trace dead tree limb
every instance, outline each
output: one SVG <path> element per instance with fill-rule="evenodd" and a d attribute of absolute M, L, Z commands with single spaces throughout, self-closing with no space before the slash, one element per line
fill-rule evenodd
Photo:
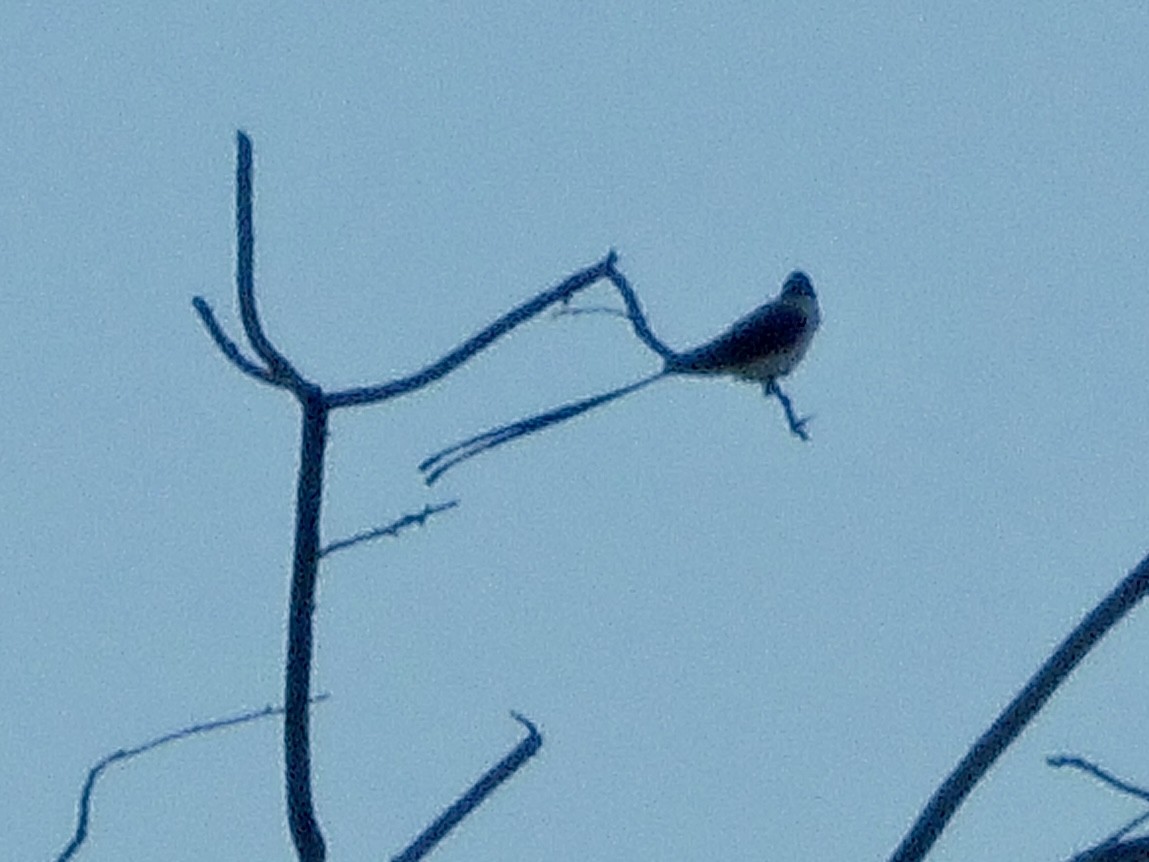
<path fill-rule="evenodd" d="M 637 298 L 617 269 L 614 252 L 508 312 L 445 355 L 409 375 L 378 384 L 328 392 L 298 371 L 265 331 L 256 306 L 253 269 L 252 143 L 242 130 L 237 135 L 238 148 L 236 174 L 237 292 L 242 328 L 253 358 L 226 333 L 207 300 L 197 296 L 192 303 L 206 330 L 223 355 L 242 373 L 264 384 L 291 392 L 301 407 L 301 445 L 296 497 L 296 518 L 285 679 L 284 755 L 289 827 L 301 862 L 321 862 L 325 857 L 325 844 L 312 801 L 308 710 L 313 642 L 313 614 L 318 561 L 326 553 L 347 545 L 336 543 L 325 548 L 319 543 L 324 461 L 329 413 L 336 408 L 372 405 L 418 390 L 447 375 L 506 334 L 556 303 L 566 302 L 581 291 L 605 279 L 621 292 L 637 335 L 656 350 L 658 343 L 642 318 Z"/>
<path fill-rule="evenodd" d="M 87 838 L 91 812 L 91 803 L 96 783 L 106 769 L 116 763 L 128 760 L 147 753 L 160 747 L 188 738 L 282 714 L 285 709 L 269 705 L 259 710 L 250 711 L 226 718 L 197 724 L 161 736 L 129 749 L 121 749 L 101 759 L 89 771 L 84 783 L 78 808 L 76 829 L 70 842 L 57 858 L 57 862 L 66 862 L 73 857 Z M 323 693 L 312 698 L 312 704 L 328 700 L 329 694 Z"/>

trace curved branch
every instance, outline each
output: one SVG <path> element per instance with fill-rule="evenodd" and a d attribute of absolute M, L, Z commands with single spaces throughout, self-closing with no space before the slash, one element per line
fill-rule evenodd
<path fill-rule="evenodd" d="M 918 862 L 923 859 L 964 800 L 993 764 L 1041 709 L 1052 694 L 1108 631 L 1141 601 L 1149 590 L 1149 555 L 1109 593 L 1068 636 L 975 744 L 933 796 L 893 856 L 890 862 Z"/>
<path fill-rule="evenodd" d="M 485 773 L 458 799 L 453 803 L 399 855 L 393 858 L 391 862 L 416 862 L 428 853 L 465 817 L 482 802 L 500 785 L 508 779 L 538 751 L 542 744 L 542 738 L 534 724 L 524 716 L 512 711 L 511 716 L 527 728 L 528 736 L 497 764 Z"/>
<path fill-rule="evenodd" d="M 91 810 L 91 801 L 96 782 L 105 770 L 114 763 L 139 756 L 164 745 L 190 737 L 254 721 L 285 712 L 282 707 L 273 707 L 269 705 L 260 710 L 250 711 L 228 718 L 201 723 L 161 736 L 130 749 L 121 749 L 103 758 L 90 769 L 84 784 L 78 809 L 77 825 L 73 837 L 68 845 L 57 858 L 57 862 L 65 862 L 73 857 L 87 837 Z M 313 697 L 311 703 L 318 703 L 329 698 L 330 694 L 324 693 Z"/>
<path fill-rule="evenodd" d="M 665 361 L 675 358 L 678 354 L 654 335 L 643 313 L 636 294 L 623 275 L 614 265 L 615 261 L 612 257 L 608 265 L 607 277 L 618 291 L 622 297 L 627 309 L 627 315 L 638 338 Z"/>
<path fill-rule="evenodd" d="M 1070 756 L 1051 756 L 1046 758 L 1047 765 L 1057 768 L 1066 767 L 1073 767 L 1089 774 L 1118 791 L 1149 802 L 1149 791 L 1120 779 L 1106 770 L 1082 758 Z"/>
<path fill-rule="evenodd" d="M 603 260 L 570 276 L 557 286 L 546 290 L 502 316 L 443 357 L 411 375 L 376 386 L 355 388 L 329 393 L 326 402 L 330 408 L 365 405 L 386 400 L 426 386 L 451 372 L 502 336 L 554 304 L 568 299 L 578 292 L 609 276 L 617 256 L 612 250 Z"/>
<path fill-rule="evenodd" d="M 228 337 L 216 319 L 210 306 L 204 298 L 196 296 L 193 300 L 193 305 L 210 336 L 226 358 L 242 372 L 256 379 L 274 386 L 284 386 L 282 382 L 264 368 L 244 356 L 238 345 Z"/>
<path fill-rule="evenodd" d="M 451 468 L 487 450 L 504 444 L 519 437 L 534 433 L 552 425 L 568 420 L 633 392 L 648 385 L 665 376 L 664 370 L 635 382 L 583 400 L 569 403 L 537 415 L 486 431 L 444 449 L 422 461 L 417 467 L 424 475 L 425 482 L 429 487 Z"/>
<path fill-rule="evenodd" d="M 242 323 L 249 343 L 258 356 L 263 360 L 273 378 L 284 381 L 294 389 L 302 382 L 302 378 L 290 363 L 272 344 L 265 334 L 259 317 L 254 294 L 252 191 L 252 146 L 250 138 L 241 130 L 237 134 L 236 198 L 237 261 L 237 289 Z"/>

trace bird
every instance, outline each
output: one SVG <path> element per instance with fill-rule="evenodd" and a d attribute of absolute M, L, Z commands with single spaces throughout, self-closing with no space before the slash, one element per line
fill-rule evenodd
<path fill-rule="evenodd" d="M 776 396 L 783 407 L 791 432 L 806 442 L 809 438 L 806 426 L 810 417 L 798 418 L 790 399 L 778 385 L 778 380 L 792 372 L 804 357 L 821 322 L 821 314 L 813 284 L 804 271 L 794 270 L 786 279 L 778 296 L 738 320 L 715 338 L 693 349 L 680 353 L 667 351 L 662 369 L 631 384 L 481 433 L 445 449 L 426 459 L 418 466 L 429 486 L 450 468 L 486 450 L 574 417 L 639 390 L 665 377 L 679 375 L 717 376 L 726 375 L 748 382 L 760 384 L 766 397 Z"/>

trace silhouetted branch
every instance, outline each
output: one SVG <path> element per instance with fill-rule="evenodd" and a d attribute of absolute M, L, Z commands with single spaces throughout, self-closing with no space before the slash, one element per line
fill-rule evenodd
<path fill-rule="evenodd" d="M 1136 817 L 1092 848 L 1074 857 L 1074 861 L 1114 859 L 1149 859 L 1149 839 L 1137 839 L 1131 842 L 1121 842 L 1124 837 L 1149 819 L 1149 810 Z M 1055 756 L 1046 758 L 1047 764 L 1056 768 L 1063 767 L 1071 767 L 1083 771 L 1116 790 L 1144 801 L 1149 801 L 1149 791 L 1123 781 L 1100 767 L 1081 758 L 1065 756 Z M 1128 855 L 1138 850 L 1144 853 L 1142 857 Z"/>
<path fill-rule="evenodd" d="M 453 508 L 458 505 L 458 500 L 451 500 L 442 504 L 426 505 L 420 513 L 407 514 L 386 526 L 361 532 L 347 538 L 330 543 L 321 549 L 319 553 L 321 558 L 331 553 L 349 548 L 353 545 L 383 537 L 396 535 L 403 529 L 410 526 L 422 526 L 430 516 Z"/>
<path fill-rule="evenodd" d="M 249 343 L 258 356 L 263 360 L 273 377 L 291 383 L 300 381 L 300 376 L 286 359 L 271 343 L 265 334 L 258 313 L 254 294 L 253 251 L 254 240 L 252 210 L 252 146 L 250 138 L 242 131 L 237 131 L 236 197 L 237 259 L 237 290 L 242 323 Z"/>
<path fill-rule="evenodd" d="M 553 317 L 578 316 L 600 314 L 618 317 L 628 321 L 631 317 L 625 312 L 617 308 L 606 306 L 592 306 L 570 307 L 565 306 L 553 312 Z"/>
<path fill-rule="evenodd" d="M 253 266 L 252 149 L 250 138 L 240 130 L 237 134 L 236 195 L 237 270 L 236 283 L 242 323 L 247 339 L 266 369 L 244 357 L 237 345 L 223 332 L 206 301 L 199 297 L 192 303 L 217 346 L 242 372 L 270 384 L 290 389 L 300 403 L 302 414 L 301 449 L 297 482 L 295 542 L 289 611 L 284 706 L 284 751 L 288 822 L 301 862 L 323 862 L 326 849 L 314 810 L 311 796 L 309 715 L 314 595 L 319 553 L 319 522 L 328 413 L 323 390 L 300 375 L 264 334 L 255 299 Z"/>
<path fill-rule="evenodd" d="M 190 737 L 258 720 L 270 716 L 282 714 L 285 709 L 268 705 L 260 710 L 246 712 L 232 717 L 198 724 L 161 736 L 131 749 L 121 749 L 105 757 L 90 769 L 84 784 L 79 805 L 76 830 L 69 844 L 57 858 L 57 862 L 64 862 L 72 857 L 87 838 L 91 807 L 91 799 L 96 781 L 108 767 L 117 762 L 127 760 L 146 753 L 164 745 Z M 330 694 L 324 693 L 313 698 L 311 703 L 319 703 L 329 698 Z"/>
<path fill-rule="evenodd" d="M 612 251 L 602 261 L 572 275 L 559 284 L 526 301 L 502 316 L 443 357 L 411 375 L 379 385 L 349 389 L 331 393 L 327 397 L 329 407 L 361 406 L 389 399 L 426 386 L 451 372 L 502 336 L 554 304 L 568 299 L 578 292 L 591 286 L 612 273 L 616 254 Z"/>
<path fill-rule="evenodd" d="M 1069 635 L 970 750 L 933 796 L 893 856 L 890 862 L 916 862 L 924 858 L 958 808 L 991 766 L 1040 710 L 1052 694 L 1108 631 L 1134 607 L 1149 591 L 1149 557 L 1147 557 L 1103 599 Z"/>
<path fill-rule="evenodd" d="M 679 354 L 658 339 L 651 330 L 639 303 L 637 296 L 622 273 L 615 267 L 615 259 L 611 258 L 609 262 L 607 276 L 622 297 L 627 309 L 627 316 L 637 337 L 664 360 L 669 360 L 674 358 Z"/>
<path fill-rule="evenodd" d="M 466 816 L 492 793 L 501 784 L 508 779 L 538 751 L 542 744 L 542 738 L 534 724 L 521 714 L 512 711 L 511 715 L 528 729 L 528 736 L 497 764 L 489 770 L 457 800 L 450 806 L 398 856 L 393 857 L 392 862 L 418 862 Z"/>
<path fill-rule="evenodd" d="M 554 424 L 565 421 L 631 393 L 661 378 L 666 372 L 660 372 L 634 383 L 579 401 L 570 403 L 540 414 L 483 432 L 440 451 L 421 462 L 417 467 L 424 475 L 425 482 L 429 487 L 448 470 L 488 449 L 504 444 L 518 437 L 533 433 Z"/>
<path fill-rule="evenodd" d="M 585 399 L 569 403 L 537 415 L 486 431 L 437 452 L 419 464 L 418 469 L 424 473 L 424 482 L 430 486 L 451 468 L 486 450 L 567 420 L 633 392 L 666 375 L 668 371 L 664 370 L 634 383 Z M 563 309 L 558 313 L 569 314 L 603 312 L 621 316 L 630 321 L 636 334 L 642 342 L 666 361 L 679 355 L 658 339 L 650 328 L 636 294 L 622 274 L 615 266 L 617 256 L 612 252 L 600 265 L 604 275 L 620 293 L 627 308 L 626 314 L 610 308 L 578 309 Z M 561 286 L 545 294 L 547 302 L 538 307 L 538 311 L 555 302 L 568 303 L 574 294 L 575 290 L 562 290 Z"/>
<path fill-rule="evenodd" d="M 637 295 L 621 272 L 617 270 L 611 260 L 606 276 L 619 292 L 626 306 L 626 312 L 609 306 L 565 307 L 555 312 L 555 316 L 574 316 L 590 314 L 604 314 L 620 317 L 631 322 L 637 337 L 653 351 L 665 360 L 677 358 L 678 354 L 654 335 L 639 304 Z M 564 307 L 571 298 L 563 299 Z"/>
<path fill-rule="evenodd" d="M 319 525 L 328 413 L 321 390 L 310 386 L 303 395 L 296 389 L 302 408 L 301 452 L 297 483 L 295 545 L 289 611 L 285 695 L 284 750 L 289 825 L 301 862 L 324 862 L 325 843 L 316 817 L 312 800 L 310 773 L 309 694 L 311 664 L 313 655 L 313 613 L 319 554 Z"/>
<path fill-rule="evenodd" d="M 246 357 L 235 343 L 226 335 L 218 323 L 210 306 L 201 296 L 193 298 L 193 305 L 209 334 L 221 351 L 240 371 L 261 381 L 276 386 L 285 385 L 265 369 Z"/>
<path fill-rule="evenodd" d="M 1145 801 L 1149 801 L 1149 791 L 1123 781 L 1102 768 L 1082 758 L 1067 756 L 1051 756 L 1046 759 L 1047 765 L 1057 768 L 1070 767 L 1078 769 L 1092 775 L 1100 781 L 1123 793 L 1130 795 Z"/>
<path fill-rule="evenodd" d="M 310 777 L 309 691 L 313 644 L 313 617 L 318 561 L 323 554 L 396 531 L 455 504 L 426 508 L 421 515 L 409 516 L 390 526 L 355 536 L 321 549 L 318 541 L 323 487 L 323 470 L 329 412 L 335 408 L 370 404 L 418 389 L 446 375 L 504 334 L 545 309 L 604 278 L 618 279 L 613 252 L 594 266 L 577 273 L 506 314 L 454 350 L 413 375 L 380 385 L 328 393 L 301 375 L 267 338 L 260 320 L 254 292 L 252 189 L 252 146 L 247 134 L 237 132 L 236 201 L 237 258 L 236 283 L 242 323 L 248 342 L 266 368 L 248 358 L 223 331 L 206 300 L 197 297 L 192 304 L 218 349 L 242 372 L 263 382 L 292 390 L 302 409 L 301 446 L 296 499 L 296 520 L 285 676 L 284 731 L 285 780 L 290 831 L 301 862 L 323 862 L 326 847 L 314 810 Z M 629 306 L 637 302 L 631 294 Z"/>

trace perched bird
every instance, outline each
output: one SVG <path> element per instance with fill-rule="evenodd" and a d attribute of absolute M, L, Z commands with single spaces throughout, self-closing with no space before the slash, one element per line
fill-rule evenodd
<path fill-rule="evenodd" d="M 777 397 L 784 409 L 791 432 L 805 441 L 808 437 L 805 427 L 809 417 L 798 419 L 788 397 L 777 384 L 778 379 L 790 373 L 804 356 L 821 321 L 816 294 L 808 275 L 795 270 L 787 278 L 779 296 L 739 320 L 716 338 L 692 350 L 668 354 L 660 371 L 626 386 L 479 434 L 435 454 L 418 465 L 427 484 L 432 484 L 447 470 L 481 452 L 563 421 L 636 391 L 662 378 L 673 375 L 727 375 L 762 384 L 764 395 Z"/>

